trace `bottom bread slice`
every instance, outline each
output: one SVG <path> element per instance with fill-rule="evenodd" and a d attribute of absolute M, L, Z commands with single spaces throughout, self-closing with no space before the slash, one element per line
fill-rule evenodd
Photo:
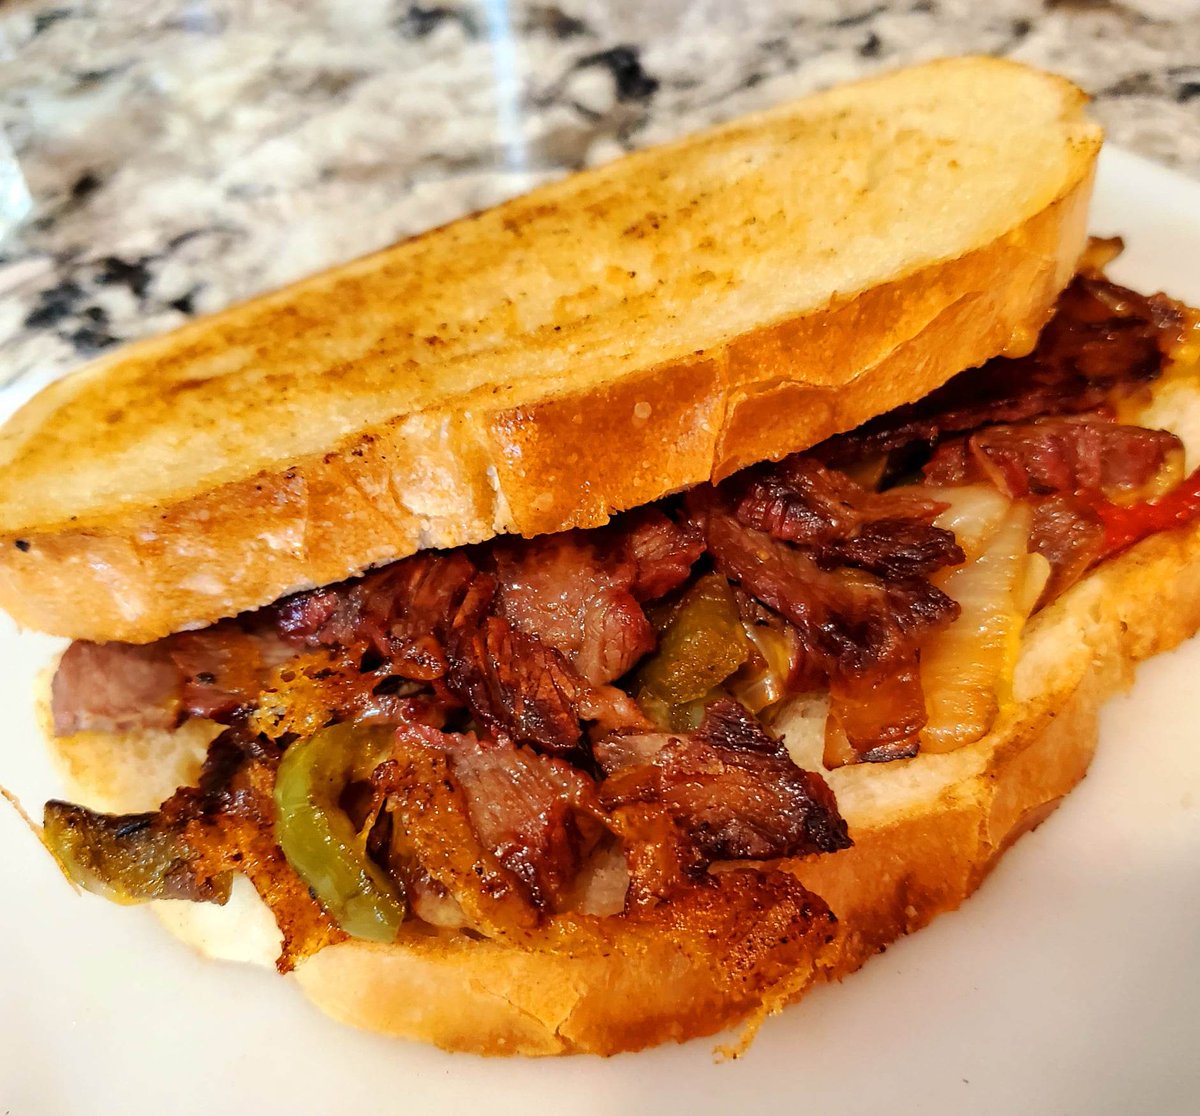
<path fill-rule="evenodd" d="M 1097 714 L 1105 697 L 1130 681 L 1135 662 L 1172 647 L 1200 629 L 1200 526 L 1156 535 L 1094 571 L 1026 626 L 1009 702 L 990 736 L 954 752 L 879 765 L 848 766 L 827 774 L 855 843 L 850 850 L 781 864 L 829 904 L 837 923 L 814 917 L 786 972 L 741 972 L 735 956 L 718 956 L 668 933 L 656 933 L 611 918 L 602 932 L 564 931 L 534 950 L 463 933 L 408 930 L 394 946 L 349 940 L 321 951 L 300 964 L 293 977 L 320 1008 L 345 1023 L 456 1049 L 488 1054 L 610 1053 L 715 1033 L 743 1019 L 754 1022 L 799 996 L 815 981 L 841 979 L 895 939 L 958 905 L 977 888 L 1008 846 L 1044 819 L 1086 772 L 1096 745 Z M 175 733 L 83 734 L 49 740 L 72 797 L 95 808 L 121 812 L 152 808 L 180 784 L 194 779 L 206 744 L 218 729 L 207 722 L 191 722 Z M 226 907 L 166 901 L 152 905 L 167 928 L 208 956 L 271 964 L 280 942 L 270 914 L 246 881 L 240 879 Z M 760 910 L 746 910 L 748 932 L 769 933 Z"/>

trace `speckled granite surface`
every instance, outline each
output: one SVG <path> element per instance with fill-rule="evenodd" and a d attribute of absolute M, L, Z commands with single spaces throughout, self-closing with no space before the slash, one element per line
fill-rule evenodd
<path fill-rule="evenodd" d="M 0 127 L 15 155 L 6 175 L 0 158 L 0 383 L 42 381 L 123 340 L 149 334 L 516 193 L 553 175 L 835 82 L 912 61 L 967 51 L 1003 54 L 1060 71 L 1092 92 L 1111 141 L 1200 177 L 1200 0 L 903 0 L 897 3 L 640 0 L 410 4 L 399 0 L 65 0 L 18 3 L 0 5 Z"/>

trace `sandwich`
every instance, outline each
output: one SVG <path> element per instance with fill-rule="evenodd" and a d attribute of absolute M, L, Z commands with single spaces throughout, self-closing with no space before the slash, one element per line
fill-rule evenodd
<path fill-rule="evenodd" d="M 1118 242 L 1087 242 L 1085 217 L 1101 135 L 1069 82 L 1012 63 L 978 58 L 937 62 L 821 94 L 598 168 L 92 363 L 30 401 L 0 433 L 0 602 L 20 623 L 70 639 L 48 682 L 43 718 L 67 795 L 46 805 L 40 836 L 70 880 L 115 901 L 149 903 L 169 929 L 211 956 L 274 964 L 330 1015 L 358 1026 L 478 1053 L 615 1053 L 757 1023 L 819 982 L 838 979 L 971 894 L 1010 844 L 1045 818 L 1089 766 L 1099 704 L 1137 662 L 1200 628 L 1200 481 L 1196 472 L 1200 314 L 1163 295 L 1140 295 L 1104 278 Z"/>

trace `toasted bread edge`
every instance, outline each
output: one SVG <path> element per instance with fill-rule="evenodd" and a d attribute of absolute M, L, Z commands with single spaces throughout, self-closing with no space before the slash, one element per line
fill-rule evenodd
<path fill-rule="evenodd" d="M 954 374 L 1002 352 L 1019 353 L 1029 349 L 1081 254 L 1099 137 L 1076 147 L 1074 173 L 1057 200 L 989 244 L 804 315 L 734 339 L 721 349 L 653 368 L 600 389 L 509 409 L 486 392 L 446 410 L 408 415 L 329 451 L 157 508 L 133 512 L 118 507 L 108 519 L 0 541 L 0 604 L 20 625 L 72 638 L 142 642 L 207 623 L 429 548 L 470 544 L 504 533 L 535 534 L 603 524 L 611 515 L 762 460 L 782 457 L 926 393 Z M 853 364 L 855 336 L 863 327 L 887 333 L 898 306 L 913 307 L 904 320 L 928 322 L 915 336 L 892 335 L 886 356 L 868 368 Z M 816 353 L 838 386 L 814 387 L 798 369 Z"/>

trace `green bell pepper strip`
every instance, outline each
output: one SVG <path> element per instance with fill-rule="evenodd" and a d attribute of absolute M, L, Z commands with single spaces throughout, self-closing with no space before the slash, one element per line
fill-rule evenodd
<path fill-rule="evenodd" d="M 181 826 L 166 823 L 159 813 L 111 815 L 61 801 L 49 801 L 45 807 L 41 839 L 70 881 L 111 901 L 126 904 L 162 899 L 178 899 L 225 904 L 230 894 L 233 874 L 226 872 L 208 878 L 193 871 L 194 854 L 186 842 Z"/>
<path fill-rule="evenodd" d="M 679 731 L 695 728 L 705 703 L 714 697 L 713 691 L 749 658 L 751 648 L 740 618 L 733 593 L 727 581 L 718 574 L 709 574 L 701 578 L 687 590 L 661 634 L 657 653 L 646 662 L 638 673 L 637 699 L 648 715 L 666 727 Z"/>
<path fill-rule="evenodd" d="M 395 939 L 407 909 L 401 889 L 365 854 L 364 841 L 339 805 L 339 796 L 350 782 L 369 780 L 373 771 L 389 754 L 392 734 L 385 730 L 338 724 L 288 746 L 279 765 L 274 792 L 277 814 L 276 835 L 284 855 L 339 927 L 352 937 L 389 943 Z"/>

